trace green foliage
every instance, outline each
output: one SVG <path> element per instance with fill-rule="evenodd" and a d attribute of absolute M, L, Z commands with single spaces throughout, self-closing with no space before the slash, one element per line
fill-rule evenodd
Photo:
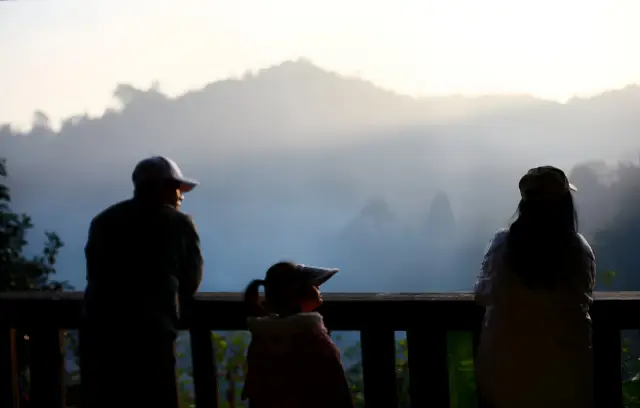
<path fill-rule="evenodd" d="M 236 332 L 222 333 L 212 332 L 212 339 L 215 355 L 219 388 L 220 408 L 242 407 L 247 405 L 241 399 L 242 388 L 247 368 L 245 358 L 251 335 L 247 332 Z M 179 367 L 177 371 L 179 380 L 180 408 L 195 408 L 195 402 L 193 388 L 193 372 L 191 367 L 185 368 Z M 184 349 L 186 345 L 186 337 L 178 337 L 178 350 Z M 186 352 L 180 351 L 176 354 L 179 360 L 190 359 Z"/>
<path fill-rule="evenodd" d="M 476 387 L 471 333 L 463 332 L 450 332 L 447 338 L 451 408 L 476 408 Z M 399 406 L 401 408 L 407 408 L 411 407 L 409 391 L 409 383 L 408 350 L 406 338 L 402 338 L 397 341 L 396 348 L 396 376 Z M 362 368 L 360 357 L 360 344 L 357 343 L 345 350 L 344 355 L 345 360 L 356 360 L 356 363 L 346 368 L 345 372 L 351 388 L 356 408 L 361 408 L 365 406 L 364 402 Z"/>
<path fill-rule="evenodd" d="M 448 360 L 450 392 L 451 408 L 475 408 L 477 405 L 477 396 L 473 344 L 471 332 L 450 332 L 447 336 Z"/>
<path fill-rule="evenodd" d="M 46 241 L 41 255 L 30 257 L 24 256 L 24 250 L 28 243 L 27 234 L 33 227 L 32 221 L 28 215 L 13 212 L 10 207 L 10 191 L 6 185 L 0 183 L 0 291 L 51 290 L 60 290 L 71 287 L 65 282 L 51 281 L 51 275 L 55 274 L 55 266 L 56 258 L 63 244 L 59 237 L 53 232 L 46 232 Z M 7 174 L 6 163 L 4 159 L 0 159 L 0 178 L 6 178 Z"/>
<path fill-rule="evenodd" d="M 362 365 L 360 361 L 361 351 L 360 342 L 350 347 L 347 347 L 343 353 L 343 360 L 356 361 L 355 363 L 345 367 L 345 374 L 349 384 L 355 407 L 360 408 L 364 407 L 364 397 L 363 372 Z"/>
<path fill-rule="evenodd" d="M 616 276 L 616 272 L 612 270 L 608 270 L 601 274 L 600 275 L 600 281 L 605 288 L 610 288 L 613 284 Z"/>

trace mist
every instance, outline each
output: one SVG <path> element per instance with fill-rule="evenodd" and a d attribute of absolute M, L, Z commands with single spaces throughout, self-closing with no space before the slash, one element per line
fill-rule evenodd
<path fill-rule="evenodd" d="M 84 287 L 84 243 L 91 218 L 104 208 L 132 194 L 131 172 L 138 160 L 157 153 L 173 158 L 185 173 L 202 184 L 186 196 L 182 209 L 193 216 L 201 237 L 206 273 L 201 291 L 239 291 L 251 279 L 261 276 L 270 264 L 285 259 L 343 269 L 326 287 L 326 291 L 469 291 L 477 274 L 483 251 L 494 230 L 508 225 L 518 203 L 517 179 L 530 167 L 551 163 L 568 171 L 583 163 L 597 161 L 604 169 L 622 160 L 638 160 L 640 88 L 633 86 L 562 104 L 522 95 L 499 95 L 480 97 L 413 98 L 387 91 L 361 79 L 341 76 L 321 69 L 306 60 L 288 61 L 239 78 L 219 81 L 170 99 L 158 84 L 144 91 L 122 83 L 113 92 L 119 107 L 94 118 L 82 115 L 65 119 L 58 131 L 53 129 L 45 112 L 35 112 L 32 130 L 21 132 L 8 125 L 0 127 L 0 149 L 7 162 L 14 209 L 31 215 L 37 227 L 29 237 L 33 246 L 39 245 L 44 230 L 56 230 L 65 242 L 58 265 L 58 278 L 69 280 L 78 290 Z M 595 232 L 600 226 L 591 215 L 586 228 Z M 593 195 L 589 185 L 578 185 L 579 194 Z"/>

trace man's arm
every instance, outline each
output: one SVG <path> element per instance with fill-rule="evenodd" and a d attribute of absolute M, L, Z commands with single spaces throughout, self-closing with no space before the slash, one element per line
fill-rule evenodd
<path fill-rule="evenodd" d="M 89 228 L 87 241 L 84 250 L 85 254 L 86 268 L 86 278 L 88 282 L 95 274 L 95 266 L 97 254 L 96 233 L 96 222 L 94 218 L 91 223 Z"/>
<path fill-rule="evenodd" d="M 181 233 L 183 248 L 183 263 L 178 277 L 179 283 L 179 294 L 181 301 L 190 300 L 197 291 L 202 280 L 203 270 L 203 259 L 200 246 L 200 240 L 191 216 L 185 216 Z"/>

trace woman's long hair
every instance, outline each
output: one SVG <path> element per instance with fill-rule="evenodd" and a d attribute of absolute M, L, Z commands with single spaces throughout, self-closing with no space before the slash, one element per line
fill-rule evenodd
<path fill-rule="evenodd" d="M 510 226 L 507 241 L 507 249 L 506 253 L 507 261 L 515 274 L 520 277 L 526 286 L 533 289 L 553 289 L 563 280 L 564 276 L 577 272 L 581 265 L 580 240 L 578 234 L 578 218 L 571 193 L 567 193 L 556 199 L 520 200 L 517 219 Z"/>

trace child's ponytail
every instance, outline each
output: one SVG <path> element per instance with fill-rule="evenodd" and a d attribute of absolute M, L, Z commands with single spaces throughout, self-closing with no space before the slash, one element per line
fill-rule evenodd
<path fill-rule="evenodd" d="M 260 294 L 259 292 L 260 286 L 264 286 L 265 282 L 264 280 L 256 279 L 249 283 L 245 290 L 244 297 L 244 301 L 247 311 L 250 316 L 266 316 L 268 313 L 260 299 Z"/>

